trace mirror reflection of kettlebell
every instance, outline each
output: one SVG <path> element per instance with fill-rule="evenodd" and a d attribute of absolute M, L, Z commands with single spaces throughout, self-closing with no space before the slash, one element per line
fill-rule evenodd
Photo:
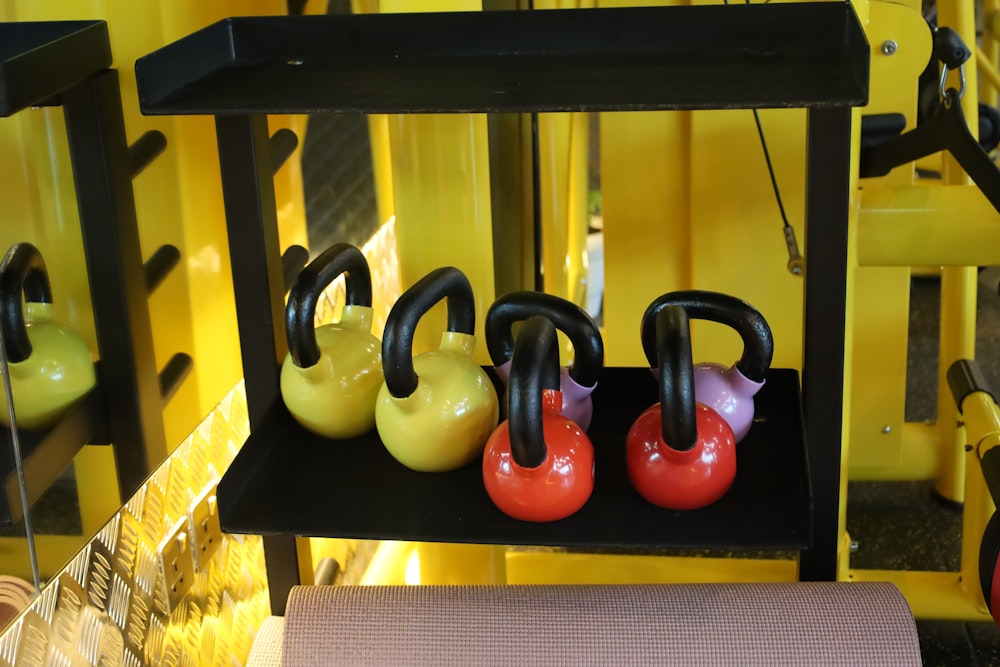
<path fill-rule="evenodd" d="M 439 472 L 462 467 L 481 455 L 486 441 L 498 421 L 499 407 L 496 392 L 489 378 L 472 357 L 475 347 L 475 303 L 472 288 L 466 276 L 455 267 L 434 270 L 403 293 L 389 313 L 384 331 L 382 347 L 384 383 L 379 393 L 376 410 L 376 422 L 380 438 L 391 455 L 404 465 L 416 471 Z M 442 299 L 447 299 L 447 326 L 439 349 L 413 356 L 413 338 L 419 319 Z"/>
<path fill-rule="evenodd" d="M 563 402 L 562 413 L 585 430 L 589 427 L 593 411 L 591 395 L 596 387 L 603 364 L 604 354 L 603 342 L 598 328 L 591 317 L 580 307 L 557 296 L 536 292 L 522 291 L 508 294 L 498 299 L 488 311 L 485 326 L 487 345 L 498 376 L 506 382 L 515 345 L 512 329 L 513 324 L 534 315 L 544 316 L 568 337 L 574 348 L 574 360 L 571 366 L 561 370 L 560 388 Z"/>
<path fill-rule="evenodd" d="M 51 427 L 68 409 L 95 385 L 96 379 L 92 354 L 84 340 L 73 330 L 55 320 L 52 302 L 52 292 L 44 260 L 36 247 L 27 243 L 19 243 L 10 248 L 0 264 L 0 308 L 17 423 L 20 427 L 31 430 Z M 9 418 L 5 393 L 0 391 L 0 422 L 9 427 Z"/>
<path fill-rule="evenodd" d="M 348 244 L 337 244 L 320 254 L 299 273 L 290 290 L 286 308 L 285 325 L 289 351 L 282 365 L 280 380 L 282 397 L 292 416 L 305 428 L 323 437 L 338 439 L 356 437 L 368 432 L 375 426 L 375 403 L 382 382 L 381 363 L 381 344 L 371 332 L 373 318 L 371 278 L 366 260 L 358 249 Z M 335 278 L 345 273 L 346 302 L 339 322 L 315 327 L 316 304 L 324 290 Z"/>
<path fill-rule="evenodd" d="M 655 316 L 656 356 L 649 362 L 658 366 L 660 402 L 643 412 L 634 423 L 627 436 L 626 449 L 628 474 L 633 486 L 640 495 L 654 505 L 675 510 L 695 509 L 714 503 L 726 493 L 736 476 L 736 455 L 733 431 L 725 420 L 711 408 L 696 401 L 689 324 L 685 310 L 678 306 L 665 306 Z"/>
<path fill-rule="evenodd" d="M 773 340 L 771 330 L 763 316 L 751 305 L 737 298 L 722 293 L 694 290 L 673 292 L 660 296 L 649 305 L 642 319 L 642 344 L 647 358 L 655 358 L 655 319 L 659 311 L 668 306 L 681 306 L 691 319 L 703 319 L 727 325 L 736 331 L 742 339 L 744 350 L 739 360 L 728 368 L 721 364 L 706 362 L 696 364 L 694 374 L 696 400 L 712 408 L 726 419 L 733 430 L 737 443 L 743 439 L 752 425 L 754 414 L 754 397 L 763 386 L 773 355 Z"/>
<path fill-rule="evenodd" d="M 508 391 L 509 417 L 490 436 L 485 449 L 482 468 L 485 488 L 492 501 L 504 513 L 516 519 L 539 522 L 554 521 L 568 517 L 583 507 L 593 492 L 595 458 L 592 443 L 582 428 L 564 415 L 560 386 L 558 342 L 555 327 L 547 318 L 535 315 L 529 318 L 520 332 L 512 356 Z"/>

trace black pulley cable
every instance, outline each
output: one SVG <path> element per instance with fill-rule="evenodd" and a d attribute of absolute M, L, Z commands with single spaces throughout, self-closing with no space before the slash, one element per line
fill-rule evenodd
<path fill-rule="evenodd" d="M 805 268 L 804 258 L 800 254 L 794 229 L 789 222 L 783 203 L 769 151 L 757 109 L 752 109 L 770 179 L 783 224 L 783 231 L 789 259 L 786 265 L 788 269 L 793 275 L 801 276 Z M 724 5 L 729 5 L 729 0 L 724 0 Z M 751 4 L 750 0 L 745 0 L 745 4 Z"/>

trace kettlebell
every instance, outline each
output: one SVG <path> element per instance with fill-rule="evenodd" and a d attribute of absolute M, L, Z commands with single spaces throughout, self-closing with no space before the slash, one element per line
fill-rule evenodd
<path fill-rule="evenodd" d="M 96 376 L 91 351 L 84 340 L 72 329 L 55 321 L 51 288 L 43 257 L 36 247 L 28 243 L 18 243 L 11 247 L 0 264 L 0 293 L 1 315 L 17 424 L 30 431 L 52 427 L 66 411 L 96 384 Z M 10 423 L 5 392 L 0 391 L 0 422 L 9 427 Z"/>
<path fill-rule="evenodd" d="M 675 510 L 695 509 L 714 503 L 726 493 L 735 478 L 736 470 L 735 437 L 729 425 L 714 409 L 696 401 L 688 315 L 682 307 L 671 305 L 660 308 L 655 317 L 656 356 L 649 361 L 659 367 L 659 403 L 642 412 L 627 434 L 626 450 L 628 475 L 633 486 L 641 496 L 654 505 Z"/>
<path fill-rule="evenodd" d="M 694 373 L 695 400 L 709 406 L 725 418 L 733 430 L 737 443 L 743 439 L 752 425 L 754 413 L 754 396 L 763 387 L 773 354 L 773 340 L 771 330 L 763 316 L 750 304 L 729 295 L 707 291 L 689 290 L 669 293 L 661 296 L 652 302 L 643 315 L 641 332 L 643 348 L 648 360 L 656 357 L 655 319 L 660 310 L 668 306 L 681 306 L 690 318 L 708 320 L 726 325 L 734 329 L 741 337 L 744 347 L 742 355 L 736 363 L 729 367 L 716 363 L 707 362 L 696 364 Z"/>
<path fill-rule="evenodd" d="M 371 332 L 373 318 L 371 277 L 367 263 L 361 251 L 349 244 L 337 244 L 320 254 L 299 273 L 290 289 L 285 312 L 285 329 L 289 351 L 282 365 L 280 380 L 281 393 L 290 413 L 303 427 L 320 436 L 337 439 L 356 437 L 368 432 L 375 426 L 375 403 L 382 383 L 381 364 L 381 344 Z M 324 289 L 340 274 L 345 274 L 346 302 L 339 322 L 314 327 L 317 303 Z"/>
<path fill-rule="evenodd" d="M 509 375 L 511 359 L 515 346 L 511 325 L 534 315 L 543 316 L 569 337 L 574 349 L 574 360 L 572 366 L 561 368 L 560 387 L 563 402 L 562 413 L 585 430 L 589 428 L 593 410 L 591 394 L 596 387 L 603 364 L 604 353 L 603 342 L 598 328 L 591 317 L 582 308 L 557 296 L 536 292 L 522 291 L 508 294 L 498 299 L 488 310 L 485 327 L 487 346 L 497 374 L 506 384 Z"/>
<path fill-rule="evenodd" d="M 467 277 L 456 268 L 446 267 L 433 271 L 404 292 L 390 311 L 383 334 L 382 348 L 384 381 L 377 398 L 376 421 L 379 435 L 388 452 L 402 464 L 416 471 L 439 472 L 462 467 L 482 454 L 484 444 L 498 422 L 499 404 L 492 382 L 472 357 L 475 347 L 475 305 L 473 292 Z M 447 326 L 439 349 L 412 356 L 413 338 L 419 320 L 441 299 L 447 299 Z"/>
<path fill-rule="evenodd" d="M 1000 627 L 1000 512 L 995 511 L 987 523 L 981 542 L 979 557 L 979 570 L 981 590 L 988 608 L 995 623 Z"/>
<path fill-rule="evenodd" d="M 508 516 L 525 521 L 544 522 L 566 518 L 582 508 L 591 495 L 594 487 L 594 450 L 590 440 L 582 428 L 564 414 L 560 385 L 559 352 L 555 326 L 546 317 L 535 315 L 528 319 L 518 337 L 510 364 L 508 419 L 499 425 L 487 442 L 483 458 L 483 479 L 486 490 L 493 503 Z"/>

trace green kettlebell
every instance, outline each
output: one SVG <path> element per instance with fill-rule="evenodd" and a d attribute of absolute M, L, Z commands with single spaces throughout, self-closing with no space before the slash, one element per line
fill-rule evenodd
<path fill-rule="evenodd" d="M 337 244 L 322 253 L 300 272 L 290 290 L 286 308 L 285 326 L 289 351 L 282 365 L 280 380 L 281 393 L 290 413 L 303 427 L 323 437 L 338 439 L 357 437 L 373 429 L 375 425 L 375 401 L 382 383 L 381 360 L 381 343 L 371 332 L 373 318 L 371 277 L 367 263 L 361 251 L 349 244 Z M 339 322 L 318 327 L 314 325 L 317 302 L 324 289 L 340 274 L 346 274 L 346 304 Z"/>
<path fill-rule="evenodd" d="M 0 264 L 0 314 L 6 347 L 16 419 L 19 427 L 30 430 L 46 429 L 54 425 L 63 414 L 96 384 L 96 376 L 91 351 L 83 339 L 73 330 L 55 320 L 49 279 L 44 261 L 38 249 L 29 243 L 18 243 L 11 247 Z M 9 414 L 5 392 L 0 392 L 0 423 L 10 427 Z"/>
<path fill-rule="evenodd" d="M 379 435 L 388 452 L 402 464 L 416 471 L 441 472 L 461 467 L 480 457 L 487 439 L 498 423 L 499 403 L 493 383 L 472 357 L 475 347 L 475 302 L 471 286 L 465 275 L 454 267 L 434 270 L 401 295 L 389 314 L 383 336 L 383 370 L 385 381 L 378 396 L 376 420 Z M 447 299 L 448 330 L 444 332 L 439 349 L 412 356 L 414 332 L 421 317 L 442 299 Z"/>

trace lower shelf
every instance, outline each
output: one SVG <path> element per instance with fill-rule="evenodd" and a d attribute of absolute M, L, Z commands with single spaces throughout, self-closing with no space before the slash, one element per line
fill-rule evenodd
<path fill-rule="evenodd" d="M 515 545 L 583 547 L 618 547 L 800 549 L 811 545 L 811 499 L 797 371 L 773 368 L 756 400 L 757 418 L 749 434 L 738 446 L 737 480 L 724 497 L 709 507 L 685 512 L 666 510 L 648 504 L 630 486 L 625 467 L 624 440 L 634 418 L 656 400 L 656 386 L 648 369 L 606 368 L 594 396 L 594 418 L 589 432 L 596 453 L 596 481 L 593 496 L 579 512 L 563 521 L 535 524 L 511 519 L 495 508 L 484 490 L 479 461 L 449 473 L 417 473 L 402 466 L 387 453 L 375 432 L 352 440 L 332 441 L 307 433 L 290 416 L 280 401 L 247 441 L 217 487 L 222 528 L 225 532 Z"/>

